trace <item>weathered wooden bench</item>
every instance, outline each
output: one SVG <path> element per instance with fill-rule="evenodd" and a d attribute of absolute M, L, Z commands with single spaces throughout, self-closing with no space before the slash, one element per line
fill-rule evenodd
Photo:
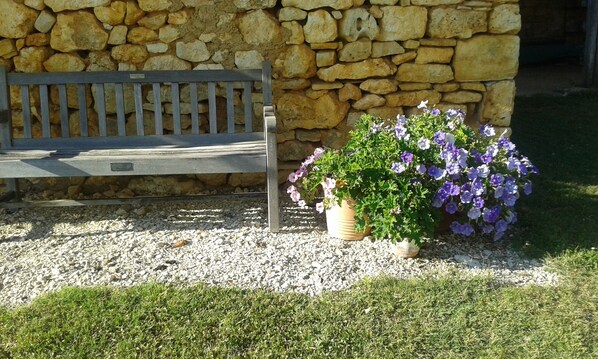
<path fill-rule="evenodd" d="M 111 72 L 43 73 L 8 73 L 6 68 L 0 67 L 0 178 L 6 178 L 8 188 L 0 207 L 32 206 L 20 199 L 17 178 L 97 176 L 201 174 L 226 173 L 266 173 L 269 229 L 276 232 L 279 227 L 279 215 L 276 137 L 276 120 L 272 104 L 271 63 L 265 62 L 262 69 L 248 70 L 135 71 Z M 263 110 L 258 106 L 263 102 Z"/>

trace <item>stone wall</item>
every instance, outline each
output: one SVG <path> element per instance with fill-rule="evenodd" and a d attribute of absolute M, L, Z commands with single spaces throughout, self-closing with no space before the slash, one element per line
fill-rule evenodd
<path fill-rule="evenodd" d="M 279 124 L 279 160 L 283 163 L 300 160 L 320 145 L 335 147 L 341 146 L 351 125 L 364 112 L 392 118 L 401 113 L 413 113 L 420 101 L 425 100 L 444 109 L 451 107 L 466 110 L 471 124 L 488 123 L 508 129 L 513 108 L 515 85 L 513 79 L 518 69 L 519 32 L 521 28 L 518 0 L 227 0 L 0 0 L 0 14 L 8 14 L 0 24 L 0 63 L 18 72 L 230 68 L 256 68 L 265 58 L 274 64 L 274 97 Z"/>

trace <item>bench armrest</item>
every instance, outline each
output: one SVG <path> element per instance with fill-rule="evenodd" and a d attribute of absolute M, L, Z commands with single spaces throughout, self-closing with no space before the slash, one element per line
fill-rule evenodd
<path fill-rule="evenodd" d="M 263 107 L 264 127 L 265 132 L 274 133 L 275 135 L 276 131 L 276 119 L 274 111 L 274 107 L 270 105 L 268 105 Z"/>

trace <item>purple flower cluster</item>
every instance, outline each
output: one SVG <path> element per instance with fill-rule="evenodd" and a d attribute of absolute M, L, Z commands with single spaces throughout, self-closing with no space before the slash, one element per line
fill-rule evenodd
<path fill-rule="evenodd" d="M 313 163 L 324 155 L 325 150 L 321 148 L 316 148 L 313 154 L 307 157 L 298 170 L 288 175 L 288 181 L 294 184 L 301 179 L 306 177 L 308 174 L 308 169 Z M 287 188 L 287 192 L 293 202 L 297 203 L 301 207 L 306 206 L 306 202 L 301 199 L 301 195 L 298 188 L 294 185 L 292 185 Z"/>

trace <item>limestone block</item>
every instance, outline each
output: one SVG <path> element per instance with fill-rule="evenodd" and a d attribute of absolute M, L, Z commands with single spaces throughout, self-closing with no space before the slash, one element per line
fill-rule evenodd
<path fill-rule="evenodd" d="M 439 64 L 418 64 L 404 63 L 398 67 L 398 73 L 397 77 L 400 82 L 414 82 L 437 83 L 444 83 L 454 79 L 454 75 L 451 66 Z"/>
<path fill-rule="evenodd" d="M 311 155 L 317 146 L 312 142 L 303 142 L 296 140 L 291 140 L 278 144 L 278 159 L 282 161 L 297 161 L 304 160 L 307 156 Z"/>
<path fill-rule="evenodd" d="M 155 12 L 147 15 L 138 20 L 138 24 L 144 27 L 154 30 L 159 30 L 166 22 L 168 16 L 166 12 Z"/>
<path fill-rule="evenodd" d="M 432 90 L 421 90 L 419 91 L 408 91 L 400 92 L 393 94 L 386 95 L 387 105 L 392 107 L 407 106 L 417 106 L 423 101 L 428 100 L 430 105 L 436 104 L 440 102 L 442 96 L 439 92 Z"/>
<path fill-rule="evenodd" d="M 159 33 L 158 36 L 160 40 L 161 41 L 165 43 L 170 43 L 178 39 L 183 36 L 178 28 L 178 27 L 170 25 L 168 25 L 159 29 Z"/>
<path fill-rule="evenodd" d="M 385 77 L 390 76 L 396 73 L 397 69 L 395 65 L 389 61 L 379 58 L 375 59 L 369 59 L 359 62 L 344 64 L 340 63 L 327 68 L 318 70 L 317 74 L 319 78 L 325 81 L 332 82 L 341 79 L 357 80 L 378 77 Z"/>
<path fill-rule="evenodd" d="M 124 21 L 126 25 L 133 25 L 137 23 L 140 19 L 144 17 L 145 13 L 145 12 L 140 9 L 137 3 L 137 1 L 132 0 L 128 0 L 127 3 L 125 19 Z"/>
<path fill-rule="evenodd" d="M 312 84 L 312 88 L 308 89 L 305 91 L 305 95 L 311 99 L 315 100 L 323 96 L 328 93 L 328 90 L 324 89 L 314 89 L 314 84 Z M 321 82 L 319 82 L 325 84 L 327 83 Z M 339 85 L 342 87 L 342 84 Z"/>
<path fill-rule="evenodd" d="M 223 70 L 224 68 L 225 67 L 221 64 L 209 64 L 201 63 L 194 67 L 193 70 Z"/>
<path fill-rule="evenodd" d="M 183 25 L 187 23 L 190 19 L 193 14 L 190 10 L 192 9 L 184 9 L 173 13 L 169 13 L 167 18 L 167 22 L 172 25 Z"/>
<path fill-rule="evenodd" d="M 513 112 L 516 89 L 514 81 L 500 81 L 486 84 L 487 90 L 484 102 L 482 121 L 497 126 L 502 126 L 506 127 L 510 126 L 511 116 Z"/>
<path fill-rule="evenodd" d="M 455 82 L 451 82 L 449 83 L 439 84 L 435 84 L 433 87 L 435 91 L 442 92 L 451 92 L 456 91 L 460 89 L 460 84 Z"/>
<path fill-rule="evenodd" d="M 107 114 L 116 114 L 116 105 L 115 84 L 104 84 L 105 110 Z M 124 104 L 124 111 L 126 114 L 135 112 L 135 98 L 132 84 L 123 86 Z M 98 110 L 98 103 L 99 89 L 96 85 L 92 85 L 91 91 L 94 101 L 94 108 L 97 113 Z"/>
<path fill-rule="evenodd" d="M 428 6 L 448 5 L 459 4 L 461 3 L 465 0 L 411 0 L 411 5 Z"/>
<path fill-rule="evenodd" d="M 384 15 L 383 11 L 381 10 L 380 6 L 376 5 L 372 5 L 369 10 L 373 17 L 377 19 L 381 19 Z"/>
<path fill-rule="evenodd" d="M 380 32 L 376 39 L 380 41 L 399 41 L 422 38 L 425 34 L 427 21 L 427 9 L 423 7 L 411 6 L 404 7 L 398 6 L 387 6 L 382 8 L 384 15 L 380 22 Z"/>
<path fill-rule="evenodd" d="M 336 10 L 342 10 L 350 8 L 353 6 L 353 0 L 282 0 L 283 7 L 294 7 L 299 8 L 305 10 L 311 10 L 324 7 L 330 7 Z"/>
<path fill-rule="evenodd" d="M 451 92 L 443 94 L 442 101 L 444 102 L 457 103 L 455 104 L 469 103 L 473 102 L 476 103 L 482 101 L 482 96 L 479 92 L 467 91 L 462 90 L 462 91 Z"/>
<path fill-rule="evenodd" d="M 319 81 L 313 81 L 311 89 L 315 91 L 319 91 L 328 90 L 339 89 L 343 87 L 343 83 L 339 82 L 332 82 L 334 83 Z"/>
<path fill-rule="evenodd" d="M 28 35 L 25 39 L 25 46 L 48 46 L 50 41 L 50 37 L 49 34 L 41 33 L 35 33 Z"/>
<path fill-rule="evenodd" d="M 33 31 L 36 20 L 38 16 L 38 12 L 22 4 L 20 4 L 12 0 L 0 0 L 0 14 L 2 14 L 2 21 L 0 21 L 0 37 L 17 39 L 15 38 L 22 38 Z"/>
<path fill-rule="evenodd" d="M 57 21 L 53 28 L 52 27 L 50 46 L 54 49 L 61 52 L 68 52 L 80 50 L 102 50 L 106 47 L 109 35 L 103 28 L 93 14 L 83 11 L 63 13 L 57 15 Z"/>
<path fill-rule="evenodd" d="M 399 86 L 400 90 L 405 91 L 414 91 L 432 89 L 432 85 L 428 83 L 399 83 Z"/>
<path fill-rule="evenodd" d="M 108 44 L 113 45 L 118 45 L 125 44 L 128 30 L 128 27 L 125 25 L 116 25 L 111 31 L 109 35 L 108 42 Z"/>
<path fill-rule="evenodd" d="M 276 102 L 277 106 L 277 117 L 284 129 L 288 130 L 298 128 L 310 129 L 319 128 L 334 128 L 345 119 L 350 106 L 347 102 L 340 102 L 334 92 L 330 92 L 316 100 L 311 99 L 298 93 L 286 93 L 279 97 Z"/>
<path fill-rule="evenodd" d="M 234 0 L 234 4 L 238 9 L 243 10 L 251 10 L 260 9 L 271 8 L 275 6 L 277 2 L 277 0 Z"/>
<path fill-rule="evenodd" d="M 370 57 L 372 50 L 372 41 L 366 38 L 362 38 L 357 41 L 348 43 L 338 52 L 338 56 L 340 61 L 347 62 L 355 62 L 359 61 L 364 60 Z"/>
<path fill-rule="evenodd" d="M 316 73 L 316 53 L 308 46 L 304 44 L 299 45 L 293 45 L 288 47 L 281 53 L 276 62 L 276 67 L 280 69 L 280 75 L 284 78 L 308 78 L 313 77 Z"/>
<path fill-rule="evenodd" d="M 298 21 L 306 19 L 307 15 L 307 12 L 303 10 L 297 8 L 291 7 L 285 7 L 280 10 L 278 15 L 279 21 Z"/>
<path fill-rule="evenodd" d="M 367 113 L 373 116 L 376 116 L 385 119 L 395 120 L 398 115 L 400 115 L 404 114 L 403 108 L 399 107 L 381 106 L 382 107 L 377 107 L 371 108 L 367 110 Z"/>
<path fill-rule="evenodd" d="M 333 10 L 331 13 L 331 15 L 332 15 L 334 19 L 338 20 L 342 19 L 343 15 L 342 12 L 341 12 L 337 10 Z"/>
<path fill-rule="evenodd" d="M 262 45 L 275 43 L 279 43 L 283 40 L 282 29 L 277 19 L 264 10 L 255 10 L 242 17 L 239 23 L 239 29 L 245 42 L 252 45 Z"/>
<path fill-rule="evenodd" d="M 519 44 L 520 42 L 519 37 L 507 35 L 480 35 L 467 40 L 458 41 L 453 60 L 453 67 L 455 71 L 455 79 L 458 81 L 487 81 L 507 79 L 512 79 L 517 74 L 518 68 Z"/>
<path fill-rule="evenodd" d="M 138 69 L 137 65 L 132 63 L 126 63 L 122 62 L 124 63 L 118 63 L 117 71 L 137 71 Z"/>
<path fill-rule="evenodd" d="M 87 127 L 88 135 L 94 137 L 99 135 L 98 116 L 96 112 L 91 109 L 87 109 Z M 73 112 L 69 116 L 69 135 L 72 137 L 77 137 L 81 136 L 81 131 L 80 126 L 81 122 L 80 117 L 80 111 L 78 110 Z"/>
<path fill-rule="evenodd" d="M 282 90 L 303 90 L 311 86 L 311 81 L 304 79 L 281 79 L 279 80 L 273 80 L 273 90 L 277 91 Z"/>
<path fill-rule="evenodd" d="M 151 57 L 146 61 L 143 67 L 143 70 L 190 70 L 192 66 L 188 62 L 181 59 L 173 55 L 165 54 Z"/>
<path fill-rule="evenodd" d="M 0 57 L 7 59 L 11 58 L 17 55 L 18 54 L 17 49 L 16 49 L 14 40 L 10 39 L 2 39 L 4 40 L 0 40 Z"/>
<path fill-rule="evenodd" d="M 58 105 L 60 102 L 60 97 L 58 88 L 53 85 L 50 89 L 50 102 L 55 105 L 50 107 L 50 122 L 54 124 L 60 124 L 61 120 L 60 116 L 60 112 L 58 109 Z M 78 98 L 78 85 L 70 84 L 66 85 L 67 103 L 68 108 L 80 109 Z M 85 87 L 86 108 L 90 107 L 92 103 L 92 97 L 90 85 Z M 36 117 L 40 118 L 42 117 L 34 114 Z"/>
<path fill-rule="evenodd" d="M 417 53 L 415 51 L 411 51 L 403 54 L 398 54 L 400 55 L 393 56 L 392 61 L 394 64 L 399 65 L 404 63 L 409 62 L 417 57 Z"/>
<path fill-rule="evenodd" d="M 170 0 L 137 0 L 140 9 L 147 12 L 166 10 L 172 5 L 172 1 Z"/>
<path fill-rule="evenodd" d="M 56 17 L 48 11 L 46 10 L 42 10 L 35 21 L 34 26 L 34 28 L 38 31 L 42 33 L 46 33 L 49 32 L 56 22 Z"/>
<path fill-rule="evenodd" d="M 106 51 L 93 51 L 89 53 L 89 54 L 87 59 L 89 63 L 88 67 L 87 67 L 86 71 L 112 71 L 116 70 L 116 65 L 111 57 L 110 52 Z"/>
<path fill-rule="evenodd" d="M 364 113 L 365 115 L 365 112 L 350 111 L 347 117 L 346 125 L 351 128 L 354 128 L 356 124 L 359 120 Z"/>
<path fill-rule="evenodd" d="M 345 102 L 349 100 L 357 100 L 361 99 L 362 95 L 360 88 L 355 85 L 351 83 L 346 83 L 339 91 L 339 99 L 341 102 Z"/>
<path fill-rule="evenodd" d="M 464 90 L 468 90 L 481 92 L 485 92 L 486 90 L 486 88 L 484 84 L 480 82 L 463 82 L 465 83 L 461 83 L 460 87 Z"/>
<path fill-rule="evenodd" d="M 365 2 L 365 0 L 353 0 L 353 7 L 357 7 L 362 6 Z"/>
<path fill-rule="evenodd" d="M 211 55 L 206 45 L 203 41 L 197 39 L 193 41 L 189 42 L 176 42 L 176 55 L 181 59 L 193 62 L 201 62 L 210 59 Z"/>
<path fill-rule="evenodd" d="M 284 29 L 287 29 L 290 34 L 285 44 L 296 45 L 301 44 L 305 42 L 303 28 L 299 22 L 295 21 L 288 22 L 284 22 L 281 24 Z"/>
<path fill-rule="evenodd" d="M 394 81 L 387 79 L 369 79 L 360 84 L 359 88 L 364 91 L 376 94 L 387 94 L 391 93 L 396 92 L 398 88 L 396 83 Z"/>
<path fill-rule="evenodd" d="M 398 0 L 370 0 L 370 4 L 375 5 L 393 5 L 397 4 Z"/>
<path fill-rule="evenodd" d="M 421 46 L 443 47 L 452 47 L 456 46 L 457 40 L 455 39 L 443 39 L 436 38 L 432 39 L 420 39 L 419 41 Z"/>
<path fill-rule="evenodd" d="M 45 0 L 25 0 L 24 3 L 27 6 L 31 8 L 35 9 L 39 11 L 43 10 L 45 6 L 44 1 Z"/>
<path fill-rule="evenodd" d="M 55 13 L 61 12 L 67 10 L 76 10 L 88 8 L 93 8 L 97 7 L 106 6 L 110 4 L 111 0 L 44 0 L 46 6 L 50 7 L 53 11 Z"/>
<path fill-rule="evenodd" d="M 430 17 L 427 35 L 433 38 L 450 38 L 454 37 L 461 38 L 469 38 L 474 34 L 480 32 L 485 32 L 487 29 L 487 13 L 474 10 L 461 10 L 450 8 L 435 8 L 430 11 Z"/>
<path fill-rule="evenodd" d="M 111 25 L 118 25 L 123 23 L 126 14 L 126 10 L 127 6 L 125 2 L 121 1 L 115 1 L 111 3 L 110 2 L 110 6 L 98 7 L 94 8 L 94 13 L 99 20 L 104 23 L 107 23 Z"/>
<path fill-rule="evenodd" d="M 519 5 L 515 4 L 503 4 L 495 7 L 493 9 L 490 13 L 489 18 L 488 31 L 491 33 L 498 33 L 517 34 L 521 29 L 521 16 L 519 10 Z"/>
<path fill-rule="evenodd" d="M 352 107 L 357 110 L 364 110 L 385 105 L 386 101 L 384 97 L 374 94 L 366 94 L 360 99 L 354 103 Z"/>
<path fill-rule="evenodd" d="M 235 52 L 235 65 L 240 69 L 258 69 L 262 67 L 262 62 L 264 61 L 264 57 L 256 50 L 250 50 L 248 51 L 239 51 Z"/>
<path fill-rule="evenodd" d="M 213 61 L 216 63 L 222 63 L 226 58 L 229 53 L 229 51 L 227 50 L 218 50 L 213 54 L 212 58 L 212 62 Z"/>
<path fill-rule="evenodd" d="M 127 42 L 134 44 L 143 44 L 154 41 L 158 40 L 158 34 L 156 31 L 143 27 L 134 27 L 129 30 L 127 36 Z"/>
<path fill-rule="evenodd" d="M 309 130 L 297 129 L 296 132 L 296 137 L 299 141 L 306 142 L 320 142 L 321 140 L 321 134 L 320 130 L 315 129 L 313 130 Z"/>
<path fill-rule="evenodd" d="M 393 41 L 387 41 L 383 42 L 372 42 L 372 52 L 371 56 L 374 58 L 387 56 L 401 54 L 405 53 L 405 49 L 397 42 Z"/>
<path fill-rule="evenodd" d="M 217 36 L 217 34 L 213 33 L 204 33 L 199 36 L 199 40 L 204 41 L 202 42 L 208 43 L 212 42 Z"/>
<path fill-rule="evenodd" d="M 116 61 L 137 64 L 144 62 L 148 57 L 148 52 L 146 47 L 142 45 L 124 44 L 122 45 L 114 46 L 111 51 L 111 55 Z"/>
<path fill-rule="evenodd" d="M 345 145 L 348 140 L 348 135 L 347 131 L 343 129 L 343 130 L 336 129 L 324 130 L 321 131 L 322 145 L 329 148 L 338 149 Z"/>
<path fill-rule="evenodd" d="M 155 128 L 155 119 L 151 111 L 144 111 L 143 116 L 143 121 L 144 135 L 150 135 L 156 133 Z M 133 135 L 137 134 L 137 123 L 135 114 L 131 114 L 127 117 L 126 122 L 125 133 L 128 135 Z"/>
<path fill-rule="evenodd" d="M 20 50 L 19 55 L 13 58 L 15 69 L 15 71 L 20 72 L 43 72 L 43 62 L 48 58 L 49 52 L 47 48 L 43 47 L 26 47 Z"/>
<path fill-rule="evenodd" d="M 424 47 L 420 47 L 417 52 L 417 57 L 415 60 L 416 65 L 417 64 L 442 63 L 450 63 L 454 53 L 454 48 Z"/>
<path fill-rule="evenodd" d="M 213 6 L 214 4 L 214 0 L 182 0 L 183 5 L 186 7 L 192 7 L 209 6 Z"/>
<path fill-rule="evenodd" d="M 304 34 L 306 42 L 311 43 L 324 43 L 333 41 L 337 38 L 338 34 L 337 22 L 331 15 L 330 13 L 325 10 L 317 10 L 312 12 L 308 13 L 307 21 L 304 27 Z"/>
<path fill-rule="evenodd" d="M 337 61 L 337 52 L 332 50 L 325 50 L 321 51 L 316 52 L 316 63 L 317 67 L 325 67 L 334 65 Z"/>
<path fill-rule="evenodd" d="M 53 55 L 49 58 L 43 63 L 44 68 L 49 72 L 77 72 L 82 71 L 86 68 L 86 64 L 80 56 L 73 54 L 58 53 Z"/>
<path fill-rule="evenodd" d="M 204 184 L 208 186 L 219 187 L 224 185 L 228 182 L 227 181 L 228 174 L 198 174 L 197 173 L 196 178 Z"/>
<path fill-rule="evenodd" d="M 342 19 L 339 22 L 339 36 L 347 41 L 352 42 L 364 37 L 374 40 L 377 36 L 379 32 L 379 27 L 375 18 L 364 8 L 355 8 L 344 11 Z"/>

